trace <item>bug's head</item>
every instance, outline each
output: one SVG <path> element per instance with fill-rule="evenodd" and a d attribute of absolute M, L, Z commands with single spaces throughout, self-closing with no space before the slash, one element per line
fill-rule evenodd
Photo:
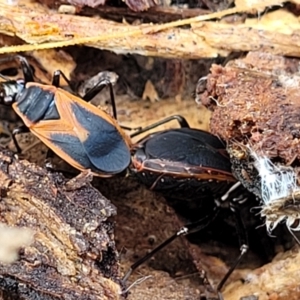
<path fill-rule="evenodd" d="M 22 79 L 18 80 L 11 80 L 3 82 L 0 82 L 0 102 L 1 104 L 10 105 L 16 101 L 17 96 L 24 88 L 25 84 L 24 80 L 20 80 Z"/>

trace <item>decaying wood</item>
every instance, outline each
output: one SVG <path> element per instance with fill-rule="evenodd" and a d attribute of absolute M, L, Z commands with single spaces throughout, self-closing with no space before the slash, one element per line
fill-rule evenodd
<path fill-rule="evenodd" d="M 299 59 L 273 55 L 269 53 L 254 52 L 248 53 L 245 57 L 229 62 L 225 67 L 213 65 L 207 79 L 206 91 L 198 96 L 198 101 L 213 110 L 210 125 L 211 131 L 226 141 L 233 165 L 233 173 L 245 186 L 262 199 L 262 175 L 258 176 L 258 166 L 249 150 L 257 155 L 273 159 L 276 166 L 273 176 L 280 173 L 296 171 L 294 174 L 299 174 L 300 147 L 299 140 L 299 67 L 300 63 Z M 239 281 L 229 285 L 224 294 L 225 298 L 231 300 L 254 295 L 260 299 L 299 299 L 299 262 L 300 254 L 298 246 L 294 251 L 287 252 L 279 259 L 243 276 L 243 282 Z M 296 200 L 297 196 L 293 187 L 288 187 L 289 182 L 277 176 L 277 192 L 283 185 L 292 194 L 270 199 L 269 203 L 257 200 L 257 213 L 261 211 L 261 215 L 268 230 L 278 225 L 281 221 L 289 227 L 297 226 L 299 207 Z M 282 206 L 275 206 L 280 199 Z M 292 217 L 296 222 L 287 223 Z M 268 174 L 271 184 L 274 179 Z M 275 235 L 277 239 L 284 235 Z M 285 168 L 280 171 L 279 166 Z M 268 172 L 266 167 L 263 172 Z M 200 92 L 203 86 L 199 86 Z M 297 179 L 295 175 L 295 186 Z M 295 216 L 290 212 L 295 212 Z"/>
<path fill-rule="evenodd" d="M 197 8 L 182 8 L 163 6 L 158 6 L 152 7 L 146 11 L 141 12 L 137 12 L 133 11 L 128 8 L 117 7 L 107 6 L 99 6 L 93 9 L 86 7 L 82 8 L 81 12 L 85 15 L 95 16 L 96 14 L 104 18 L 116 21 L 121 21 L 125 18 L 127 22 L 131 23 L 138 19 L 142 19 L 144 23 L 149 23 L 151 22 L 156 23 L 176 21 L 177 20 L 195 17 L 197 16 L 210 14 L 208 10 Z M 53 4 L 58 8 L 56 0 Z"/>
<path fill-rule="evenodd" d="M 248 299 L 247 296 L 251 299 L 268 300 L 274 299 L 281 300 L 298 300 L 300 296 L 299 285 L 299 274 L 300 254 L 299 247 L 278 256 L 273 262 L 251 272 L 248 272 L 244 279 L 244 282 L 240 281 L 233 283 L 227 287 L 224 293 L 224 298 L 227 300 L 231 300 L 244 299 Z M 255 297 L 257 298 L 250 298 Z"/>
<path fill-rule="evenodd" d="M 159 25 L 144 24 L 136 25 L 121 24 L 105 20 L 78 16 L 62 15 L 48 10 L 37 3 L 14 6 L 7 5 L 5 0 L 0 1 L 0 16 L 2 20 L 0 24 L 0 29 L 3 34 L 18 37 L 26 42 L 35 45 L 22 45 L 15 47 L 4 47 L 0 49 L 0 53 L 6 53 L 44 49 L 80 44 L 86 44 L 97 48 L 110 50 L 119 53 L 135 53 L 150 56 L 158 56 L 172 58 L 196 58 L 226 56 L 232 51 L 241 50 L 248 51 L 267 48 L 270 52 L 288 55 L 300 56 L 299 45 L 296 39 L 291 37 L 298 35 L 299 25 L 297 17 L 292 14 L 285 15 L 286 11 L 282 9 L 278 10 L 280 17 L 277 15 L 274 22 L 268 20 L 269 14 L 267 13 L 261 18 L 255 19 L 255 24 L 251 24 L 251 19 L 241 23 L 240 18 L 236 23 L 232 17 L 231 24 L 224 24 L 220 22 L 206 23 L 204 21 L 220 18 L 233 14 L 244 12 L 258 12 L 264 10 L 267 6 L 281 4 L 281 1 L 266 1 L 262 3 L 242 4 L 234 8 L 219 12 L 193 18 L 181 20 Z M 174 27 L 190 25 L 191 29 L 178 29 Z M 228 44 L 224 38 L 230 34 L 230 38 Z M 280 33 L 277 32 L 280 26 Z M 285 40 L 289 41 L 283 44 Z"/>
<path fill-rule="evenodd" d="M 252 145 L 255 151 L 265 154 L 270 158 L 280 158 L 288 165 L 296 159 L 300 160 L 300 143 L 299 138 L 300 134 L 299 111 L 299 89 L 300 77 L 298 73 L 300 65 L 299 59 L 286 58 L 265 53 L 255 52 L 248 54 L 246 58 L 233 61 L 225 67 L 214 65 L 208 77 L 207 90 L 199 99 L 204 105 L 212 107 L 214 111 L 211 121 L 211 129 L 214 134 L 218 134 L 221 138 L 227 141 L 233 140 Z"/>
<path fill-rule="evenodd" d="M 33 233 L 33 240 L 31 244 L 21 249 L 18 260 L 11 264 L 0 264 L 0 285 L 4 295 L 15 298 L 34 299 L 120 299 L 120 291 L 117 255 L 113 238 L 113 225 L 107 221 L 108 217 L 116 213 L 115 207 L 96 190 L 91 187 L 89 174 L 84 174 L 67 182 L 63 176 L 56 173 L 49 173 L 36 165 L 20 160 L 7 151 L 0 151 L 0 160 L 1 213 L 0 222 L 14 228 L 21 227 L 30 229 Z"/>
<path fill-rule="evenodd" d="M 44 1 L 39 1 L 41 2 L 51 6 L 55 5 L 54 6 L 68 3 L 75 7 L 76 7 L 76 11 L 80 11 L 82 7 L 87 7 L 94 8 L 105 5 L 106 1 L 107 0 L 72 0 L 60 1 L 46 0 Z M 138 12 L 147 10 L 152 7 L 154 7 L 158 5 L 161 5 L 163 1 L 157 0 L 125 0 L 126 5 L 132 10 Z"/>

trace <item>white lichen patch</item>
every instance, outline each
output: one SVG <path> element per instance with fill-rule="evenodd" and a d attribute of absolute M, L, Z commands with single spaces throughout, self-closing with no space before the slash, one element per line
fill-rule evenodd
<path fill-rule="evenodd" d="M 293 168 L 278 164 L 275 165 L 270 159 L 265 156 L 260 156 L 252 150 L 250 148 L 250 153 L 254 160 L 254 165 L 258 171 L 261 178 L 261 195 L 262 203 L 261 216 L 265 218 L 265 223 L 268 231 L 270 232 L 281 222 L 285 222 L 289 230 L 300 230 L 300 186 L 297 185 L 297 177 Z"/>

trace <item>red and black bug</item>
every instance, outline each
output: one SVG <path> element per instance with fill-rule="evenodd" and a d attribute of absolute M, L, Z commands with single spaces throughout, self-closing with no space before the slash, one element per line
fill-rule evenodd
<path fill-rule="evenodd" d="M 110 177 L 123 171 L 127 168 L 130 163 L 131 156 L 130 152 L 131 142 L 130 138 L 126 135 L 116 120 L 104 111 L 99 109 L 87 102 L 93 98 L 104 86 L 108 85 L 112 93 L 112 88 L 109 82 L 104 81 L 100 81 L 98 85 L 91 89 L 81 98 L 59 88 L 59 80 L 62 75 L 67 82 L 69 82 L 66 77 L 61 71 L 56 71 L 53 77 L 52 85 L 46 85 L 34 82 L 32 71 L 26 59 L 20 56 L 17 56 L 21 63 L 24 76 L 24 80 L 8 80 L 0 84 L 0 102 L 7 104 L 11 104 L 16 113 L 20 116 L 25 125 L 13 132 L 13 135 L 16 146 L 15 134 L 29 130 L 34 134 L 53 151 L 64 160 L 76 168 L 82 171 L 88 169 L 92 171 L 94 175 L 104 177 Z"/>
<path fill-rule="evenodd" d="M 14 131 L 13 135 L 16 145 L 15 134 L 24 131 L 30 131 L 66 162 L 81 171 L 89 169 L 97 176 L 104 177 L 110 177 L 128 170 L 150 189 L 161 193 L 166 197 L 178 202 L 183 211 L 187 202 L 203 209 L 203 215 L 190 216 L 192 223 L 182 228 L 173 236 L 131 267 L 131 271 L 177 237 L 183 235 L 203 229 L 214 219 L 219 207 L 218 203 L 227 200 L 238 201 L 243 200 L 245 196 L 238 183 L 231 173 L 231 164 L 223 143 L 216 137 L 204 131 L 190 128 L 186 120 L 180 116 L 172 116 L 135 132 L 130 137 L 126 134 L 116 120 L 116 111 L 111 83 L 107 81 L 100 81 L 81 98 L 58 87 L 60 75 L 69 83 L 65 75 L 59 71 L 55 72 L 51 86 L 34 82 L 32 71 L 26 59 L 20 56 L 10 58 L 20 60 L 24 75 L 24 80 L 10 80 L 3 76 L 6 81 L 0 83 L 0 103 L 10 104 L 23 121 L 25 125 Z M 110 88 L 114 117 L 87 102 L 107 84 Z M 177 120 L 182 128 L 167 130 L 155 133 L 133 144 L 131 138 L 172 120 Z M 241 244 L 247 244 L 241 219 L 236 213 L 242 237 Z M 240 260 L 240 256 L 220 284 L 219 290 Z M 242 246 L 241 256 L 246 252 L 247 246 Z M 126 279 L 131 272 L 127 272 Z"/>

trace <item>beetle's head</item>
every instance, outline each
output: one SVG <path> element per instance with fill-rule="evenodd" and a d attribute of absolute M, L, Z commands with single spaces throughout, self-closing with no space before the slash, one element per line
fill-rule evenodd
<path fill-rule="evenodd" d="M 20 79 L 21 80 L 11 80 L 3 82 L 0 82 L 0 102 L 1 104 L 10 105 L 14 102 L 15 102 L 18 94 L 24 89 L 25 85 L 25 84 L 24 80 Z"/>

